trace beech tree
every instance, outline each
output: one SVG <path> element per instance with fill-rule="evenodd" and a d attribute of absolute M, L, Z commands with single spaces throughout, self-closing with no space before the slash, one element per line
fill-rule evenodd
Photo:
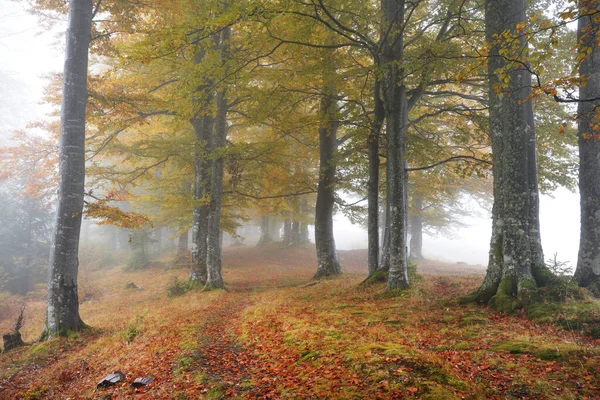
<path fill-rule="evenodd" d="M 600 103 L 600 48 L 598 44 L 600 32 L 600 15 L 598 11 L 600 4 L 594 0 L 579 2 L 578 37 L 579 52 L 584 56 L 579 65 L 579 72 L 582 82 L 579 88 L 579 98 L 577 114 L 578 123 L 579 165 L 579 182 L 581 213 L 580 243 L 577 266 L 575 276 L 579 285 L 588 288 L 596 293 L 600 293 L 600 133 L 600 115 L 597 110 Z"/>
<path fill-rule="evenodd" d="M 477 301 L 489 303 L 495 310 L 509 312 L 521 307 L 528 294 L 547 283 L 548 272 L 544 264 L 539 227 L 539 196 L 535 149 L 535 132 L 533 106 L 531 99 L 531 75 L 528 68 L 527 43 L 521 29 L 527 22 L 525 1 L 521 0 L 486 0 L 485 6 L 486 40 L 490 47 L 488 56 L 490 133 L 492 145 L 494 201 L 492 211 L 492 234 L 488 268 L 483 283 L 474 296 Z"/>
<path fill-rule="evenodd" d="M 65 60 L 63 78 L 63 91 L 61 111 L 60 154 L 59 165 L 60 169 L 58 199 L 53 245 L 50 254 L 46 319 L 41 339 L 47 339 L 60 335 L 65 335 L 70 331 L 78 331 L 86 327 L 79 315 L 79 305 L 77 289 L 78 259 L 79 244 L 84 196 L 85 166 L 85 119 L 87 100 L 88 51 L 91 38 L 91 26 L 93 15 L 96 11 L 91 0 L 70 0 L 69 5 Z"/>

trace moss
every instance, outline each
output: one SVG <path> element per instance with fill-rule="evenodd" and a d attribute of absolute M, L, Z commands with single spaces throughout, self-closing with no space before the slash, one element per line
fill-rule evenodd
<path fill-rule="evenodd" d="M 512 340 L 504 341 L 496 344 L 492 348 L 493 351 L 502 353 L 519 354 L 531 354 L 533 350 L 531 342 L 518 339 L 514 339 Z"/>
<path fill-rule="evenodd" d="M 381 270 L 377 270 L 372 274 L 370 275 L 364 280 L 359 284 L 359 287 L 364 288 L 377 284 L 387 282 L 389 274 L 387 271 Z"/>
<path fill-rule="evenodd" d="M 457 300 L 458 304 L 462 305 L 473 304 L 488 304 L 490 300 L 496 293 L 498 287 L 491 287 L 484 289 L 480 288 L 471 294 L 461 297 Z"/>
<path fill-rule="evenodd" d="M 457 396 L 451 391 L 442 386 L 433 385 L 429 384 L 424 384 L 424 389 L 425 393 L 422 394 L 420 398 L 422 400 L 434 400 L 445 399 L 450 400 L 459 399 L 461 398 Z"/>
<path fill-rule="evenodd" d="M 545 348 L 539 350 L 535 352 L 535 356 L 540 359 L 546 361 L 551 361 L 561 359 L 561 353 L 555 348 Z"/>
<path fill-rule="evenodd" d="M 309 352 L 311 351 L 300 354 L 300 360 L 299 358 L 298 362 L 302 362 L 319 358 L 320 355 L 319 352 Z"/>
<path fill-rule="evenodd" d="M 475 325 L 484 325 L 490 322 L 486 314 L 480 309 L 472 310 L 466 312 L 460 317 L 458 327 L 465 327 Z"/>
<path fill-rule="evenodd" d="M 206 398 L 210 400 L 218 400 L 225 399 L 227 394 L 227 388 L 225 384 L 221 383 L 220 383 L 210 388 L 206 393 Z"/>
<path fill-rule="evenodd" d="M 526 308 L 526 312 L 529 319 L 536 320 L 544 320 L 548 318 L 556 315 L 560 310 L 560 306 L 555 303 L 548 303 L 537 302 L 529 304 Z"/>
<path fill-rule="evenodd" d="M 499 353 L 522 354 L 530 354 L 544 361 L 559 361 L 566 362 L 571 358 L 580 363 L 582 353 L 582 349 L 579 345 L 558 342 L 556 343 L 541 343 L 534 341 L 531 337 L 525 336 L 520 336 L 509 340 L 500 342 L 491 347 L 492 350 Z M 508 366 L 507 362 L 503 362 L 504 367 Z"/>
<path fill-rule="evenodd" d="M 523 306 L 520 300 L 515 296 L 518 292 L 516 277 L 504 277 L 499 284 L 496 294 L 489 300 L 489 306 L 496 311 L 511 314 L 517 310 L 522 308 Z"/>

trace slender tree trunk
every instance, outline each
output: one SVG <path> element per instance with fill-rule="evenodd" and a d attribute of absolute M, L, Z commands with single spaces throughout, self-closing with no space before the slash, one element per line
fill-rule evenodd
<path fill-rule="evenodd" d="M 423 208 L 422 201 L 415 193 L 414 204 L 415 213 L 410 216 L 410 228 L 411 232 L 410 249 L 410 259 L 415 260 L 419 260 L 423 259 L 422 251 L 423 241 L 423 217 L 421 213 Z"/>
<path fill-rule="evenodd" d="M 274 216 L 270 218 L 269 225 L 270 223 L 269 229 L 271 236 L 272 240 L 275 242 L 280 242 L 281 240 L 281 236 L 280 232 L 281 224 L 280 220 Z"/>
<path fill-rule="evenodd" d="M 308 223 L 303 222 L 301 223 L 300 224 L 300 232 L 299 245 L 304 245 L 310 243 L 309 238 L 309 236 Z"/>
<path fill-rule="evenodd" d="M 508 68 L 504 56 L 499 55 L 504 47 L 514 48 L 514 39 L 509 45 L 495 38 L 507 30 L 514 33 L 518 24 L 527 22 L 525 0 L 486 0 L 486 40 L 493 44 L 488 62 L 489 81 L 490 125 L 492 144 L 494 184 L 493 225 L 488 269 L 482 285 L 476 295 L 477 300 L 489 303 L 495 310 L 509 312 L 522 306 L 521 299 L 526 292 L 544 284 L 548 271 L 544 268 L 539 228 L 537 176 L 535 156 L 535 130 L 533 122 L 533 107 L 530 98 L 531 76 L 526 68 L 516 66 L 509 70 L 510 80 L 507 87 L 502 86 L 497 71 Z M 523 36 L 518 38 L 521 48 L 515 57 L 527 56 L 527 45 Z M 510 13 L 505 10 L 517 10 Z"/>
<path fill-rule="evenodd" d="M 208 233 L 207 242 L 208 246 L 207 261 L 207 279 L 206 286 L 213 289 L 218 288 L 224 288 L 224 284 L 221 271 L 222 267 L 221 225 L 224 159 L 223 152 L 225 148 L 228 129 L 227 117 L 228 107 L 225 88 L 221 88 L 217 93 L 216 98 L 217 113 L 215 123 L 215 131 L 213 143 L 213 147 L 216 154 L 212 164 L 212 171 L 210 189 L 210 200 L 208 224 Z M 229 26 L 222 29 L 221 36 L 220 48 L 222 61 L 229 60 L 229 44 L 231 36 L 231 27 Z"/>
<path fill-rule="evenodd" d="M 208 149 L 212 148 L 212 140 L 214 123 L 214 119 L 212 115 L 206 115 L 193 120 L 192 123 L 196 139 L 195 144 L 194 179 L 194 201 L 201 203 L 194 207 L 192 229 L 192 246 L 191 250 L 192 260 L 192 265 L 190 279 L 201 283 L 205 283 L 207 278 L 207 245 L 209 208 L 211 169 L 209 160 Z M 209 105 L 212 101 L 213 95 L 208 94 L 208 99 Z"/>
<path fill-rule="evenodd" d="M 379 139 L 385 113 L 380 92 L 381 90 L 379 81 L 376 81 L 374 88 L 374 97 L 375 101 L 373 126 L 367 140 L 369 164 L 368 201 L 368 269 L 370 276 L 379 269 L 379 170 L 380 166 L 379 151 Z"/>
<path fill-rule="evenodd" d="M 261 217 L 261 224 L 260 229 L 261 233 L 260 238 L 257 244 L 257 248 L 258 247 L 264 246 L 273 242 L 270 229 L 271 225 L 270 223 L 270 219 L 268 214 L 266 214 Z"/>
<path fill-rule="evenodd" d="M 188 252 L 189 231 L 186 230 L 185 232 L 181 234 L 178 238 L 178 243 L 177 256 L 178 258 L 186 256 Z"/>
<path fill-rule="evenodd" d="M 597 36 L 600 29 L 597 11 L 600 5 L 597 1 L 586 1 L 580 0 L 580 17 L 578 21 L 578 39 L 581 47 L 579 51 L 585 53 L 588 48 L 593 51 L 580 63 L 579 74 L 586 79 L 586 84 L 579 89 L 579 98 L 583 101 L 578 104 L 578 137 L 580 164 L 579 169 L 579 181 L 581 216 L 579 256 L 575 276 L 579 285 L 588 288 L 596 294 L 600 293 L 600 136 L 598 130 L 593 127 L 597 124 L 599 101 L 584 101 L 600 97 L 600 49 L 597 44 Z"/>
<path fill-rule="evenodd" d="M 77 288 L 78 256 L 84 194 L 85 170 L 85 116 L 87 100 L 87 78 L 89 45 L 91 38 L 92 0 L 70 0 L 68 26 L 66 36 L 66 49 L 64 69 L 61 112 L 59 192 L 53 243 L 49 263 L 49 274 L 45 324 L 41 339 L 47 339 L 86 327 L 79 315 L 79 306 Z"/>
<path fill-rule="evenodd" d="M 336 101 L 332 98 L 336 90 L 331 87 L 325 87 L 320 106 L 321 125 L 319 129 L 319 141 L 320 153 L 319 176 L 315 214 L 315 238 L 317 257 L 317 271 L 313 277 L 314 279 L 341 274 L 341 269 L 337 256 L 333 231 L 333 215 L 336 165 L 335 154 L 337 150 L 337 142 L 336 137 L 338 126 Z M 325 85 L 332 85 L 330 78 L 336 72 L 330 54 L 326 54 L 324 79 Z"/>
<path fill-rule="evenodd" d="M 389 251 L 390 245 L 390 236 L 389 201 L 387 197 L 386 197 L 384 210 L 383 215 L 382 243 L 381 247 L 379 269 L 382 271 L 387 272 L 389 271 L 390 263 Z"/>
<path fill-rule="evenodd" d="M 296 220 L 293 220 L 292 223 L 292 229 L 291 227 L 292 233 L 292 245 L 295 246 L 299 246 L 301 243 L 300 222 Z"/>
<path fill-rule="evenodd" d="M 154 247 L 155 249 L 156 256 L 160 256 L 162 252 L 162 228 L 160 227 L 154 231 L 155 241 L 156 243 Z"/>
<path fill-rule="evenodd" d="M 208 150 L 212 148 L 212 143 L 214 124 L 214 118 L 211 113 L 214 100 L 213 88 L 215 79 L 206 79 L 205 84 L 197 88 L 194 94 L 193 103 L 195 108 L 194 115 L 190 120 L 193 128 L 195 140 L 194 147 L 194 173 L 193 196 L 196 204 L 193 211 L 192 230 L 192 241 L 191 250 L 192 264 L 190 274 L 190 280 L 194 283 L 205 284 L 207 277 L 207 245 L 210 188 L 211 166 L 209 160 Z M 205 50 L 199 50 L 194 60 L 195 64 L 200 64 L 205 55 Z M 218 43 L 218 38 L 212 37 L 216 47 Z"/>
<path fill-rule="evenodd" d="M 291 246 L 292 244 L 292 220 L 290 219 L 286 219 L 285 218 L 284 223 L 283 244 L 286 246 Z"/>
<path fill-rule="evenodd" d="M 383 72 L 382 83 L 384 107 L 388 139 L 387 158 L 387 173 L 390 229 L 389 256 L 389 275 L 386 290 L 403 289 L 409 286 L 407 270 L 407 189 L 407 180 L 405 150 L 405 139 L 408 122 L 408 106 L 406 88 L 404 82 L 404 70 L 402 69 L 403 53 L 404 9 L 406 3 L 402 0 L 381 0 L 384 22 L 383 27 L 386 37 L 383 47 L 382 62 Z"/>

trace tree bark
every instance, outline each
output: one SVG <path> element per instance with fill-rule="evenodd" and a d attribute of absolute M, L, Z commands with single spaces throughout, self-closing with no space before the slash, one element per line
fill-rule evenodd
<path fill-rule="evenodd" d="M 404 289 L 409 286 L 407 267 L 407 180 L 405 152 L 405 140 L 408 123 L 408 106 L 406 89 L 404 81 L 404 71 L 402 67 L 403 53 L 404 9 L 406 3 L 402 0 L 382 0 L 384 39 L 382 57 L 383 74 L 382 79 L 383 99 L 388 139 L 387 158 L 387 173 L 390 229 L 389 256 L 389 274 L 386 290 Z"/>
<path fill-rule="evenodd" d="M 423 241 L 423 220 L 422 211 L 423 207 L 421 198 L 419 198 L 417 194 L 415 194 L 414 201 L 414 206 L 415 212 L 410 215 L 410 228 L 411 234 L 410 247 L 410 251 L 409 255 L 411 260 L 419 260 L 423 259 L 422 251 Z"/>
<path fill-rule="evenodd" d="M 212 142 L 214 119 L 213 115 L 206 115 L 196 119 L 192 122 L 196 139 L 195 144 L 194 179 L 194 200 L 203 204 L 195 205 L 193 212 L 192 235 L 192 246 L 191 250 L 192 260 L 192 264 L 190 280 L 205 283 L 207 278 L 207 245 L 209 207 L 211 170 L 209 159 L 208 151 L 212 146 Z M 208 95 L 209 105 L 212 99 L 212 95 Z"/>
<path fill-rule="evenodd" d="M 299 245 L 304 245 L 310 243 L 309 236 L 308 223 L 304 222 L 300 223 L 300 231 L 299 236 L 300 234 L 299 241 Z"/>
<path fill-rule="evenodd" d="M 225 149 L 228 127 L 227 119 L 228 107 L 226 95 L 226 88 L 224 87 L 217 91 L 216 100 L 216 104 L 217 110 L 215 122 L 215 130 L 213 143 L 214 155 L 214 159 L 212 163 L 212 170 L 210 188 L 210 199 L 208 225 L 208 232 L 207 243 L 208 247 L 207 260 L 207 276 L 206 287 L 213 289 L 220 288 L 224 288 L 224 284 L 221 271 L 222 267 L 221 224 L 222 202 L 224 163 L 224 157 L 223 153 Z M 229 44 L 231 36 L 231 27 L 229 26 L 222 29 L 220 46 L 222 62 L 229 59 Z"/>
<path fill-rule="evenodd" d="M 383 221 L 382 234 L 382 240 L 380 256 L 379 270 L 385 272 L 389 271 L 390 262 L 389 258 L 390 238 L 389 199 L 386 196 L 385 204 L 382 221 Z"/>
<path fill-rule="evenodd" d="M 337 150 L 337 142 L 336 137 L 338 126 L 336 103 L 333 97 L 335 90 L 331 81 L 331 75 L 335 73 L 335 69 L 331 54 L 327 54 L 324 61 L 326 65 L 323 75 L 325 84 L 324 93 L 321 99 L 320 110 L 321 123 L 318 130 L 320 155 L 319 166 L 319 180 L 318 184 L 315 214 L 315 240 L 317 256 L 317 270 L 312 279 L 316 279 L 341 274 L 341 268 L 337 256 L 333 231 L 333 211 L 334 203 L 336 163 L 335 154 Z"/>
<path fill-rule="evenodd" d="M 579 89 L 579 97 L 581 101 L 578 105 L 578 138 L 580 165 L 579 170 L 579 182 L 581 215 L 580 238 L 580 243 L 577 266 L 575 276 L 579 285 L 588 288 L 596 294 L 600 293 L 600 137 L 598 129 L 593 128 L 597 123 L 599 101 L 586 101 L 586 100 L 600 97 L 600 50 L 596 42 L 600 24 L 595 13 L 600 5 L 597 1 L 580 1 L 580 17 L 578 21 L 578 37 L 581 48 L 578 50 L 585 53 L 587 49 L 593 50 L 581 63 L 579 67 L 579 75 L 585 78 L 586 84 Z"/>
<path fill-rule="evenodd" d="M 290 219 L 285 219 L 284 221 L 283 242 L 284 246 L 291 246 L 292 244 L 292 220 Z"/>
<path fill-rule="evenodd" d="M 273 242 L 270 229 L 271 226 L 269 216 L 270 215 L 266 214 L 261 217 L 261 224 L 260 228 L 261 234 L 259 240 L 257 244 L 257 247 L 261 247 L 271 243 Z"/>
<path fill-rule="evenodd" d="M 489 82 L 489 112 L 493 159 L 494 199 L 492 214 L 493 225 L 488 268 L 484 281 L 476 295 L 477 300 L 488 303 L 498 311 L 510 312 L 522 306 L 526 293 L 545 283 L 548 271 L 544 268 L 539 228 L 539 216 L 537 176 L 535 154 L 535 129 L 533 121 L 533 106 L 529 97 L 531 89 L 531 74 L 522 66 L 513 66 L 508 72 L 510 79 L 507 87 L 502 86 L 497 71 L 509 68 L 499 51 L 508 44 L 497 40 L 497 36 L 508 30 L 515 33 L 517 24 L 527 23 L 525 0 L 486 0 L 486 39 L 492 46 L 488 62 Z M 519 57 L 527 54 L 527 43 L 522 35 L 515 40 L 520 41 Z M 509 14 L 505 10 L 518 10 Z M 514 46 L 514 39 L 509 46 Z"/>
<path fill-rule="evenodd" d="M 188 252 L 188 248 L 189 232 L 187 229 L 185 232 L 181 234 L 178 238 L 178 243 L 177 256 L 178 258 L 186 256 Z"/>
<path fill-rule="evenodd" d="M 385 112 L 381 98 L 379 81 L 376 81 L 373 92 L 375 101 L 374 114 L 371 131 L 367 140 L 369 165 L 368 198 L 368 266 L 369 275 L 371 275 L 379 269 L 379 170 L 380 166 L 379 151 L 379 143 L 380 133 L 385 116 Z"/>
<path fill-rule="evenodd" d="M 66 50 L 64 67 L 61 112 L 59 193 L 53 244 L 50 255 L 48 289 L 45 326 L 42 335 L 42 339 L 48 339 L 60 335 L 65 335 L 70 331 L 78 331 L 86 326 L 80 318 L 77 288 L 78 256 L 84 194 L 85 172 L 85 118 L 87 99 L 87 85 L 88 53 L 91 36 L 91 29 L 93 6 L 91 0 L 70 0 L 68 24 L 66 35 Z"/>

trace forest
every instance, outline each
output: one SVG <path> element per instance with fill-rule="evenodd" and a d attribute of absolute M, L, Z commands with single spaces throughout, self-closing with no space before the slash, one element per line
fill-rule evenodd
<path fill-rule="evenodd" d="M 17 0 L 38 19 L 40 29 L 53 29 L 65 22 L 63 71 L 48 76 L 43 100 L 51 112 L 0 140 L 0 324 L 4 348 L 0 356 L 0 398 L 295 399 L 600 399 L 600 111 L 600 3 L 596 0 L 382 0 L 374 3 L 354 0 Z M 543 252 L 539 195 L 554 193 L 559 187 L 579 192 L 581 211 L 578 259 L 575 266 Z M 489 262 L 484 266 L 425 259 L 423 236 L 447 233 L 473 215 L 476 203 L 490 214 Z M 364 249 L 338 250 L 333 229 L 340 216 L 365 229 Z"/>

